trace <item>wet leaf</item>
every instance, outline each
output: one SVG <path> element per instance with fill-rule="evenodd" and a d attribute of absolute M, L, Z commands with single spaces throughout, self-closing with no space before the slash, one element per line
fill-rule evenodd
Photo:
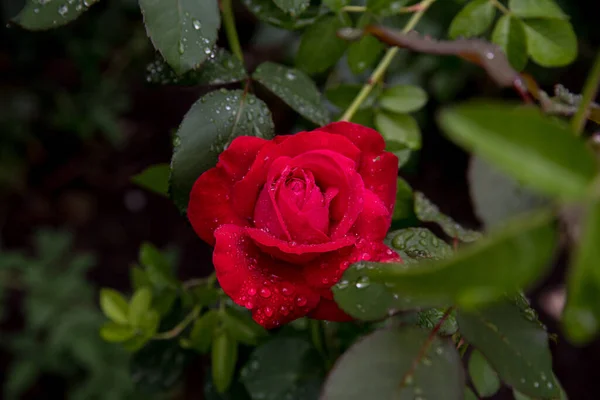
<path fill-rule="evenodd" d="M 439 260 L 451 257 L 453 252 L 451 246 L 442 240 L 435 236 L 432 232 L 425 228 L 407 228 L 388 233 L 384 242 L 398 253 L 406 264 L 414 264 L 424 260 Z"/>
<path fill-rule="evenodd" d="M 502 301 L 484 309 L 470 311 L 458 310 L 457 316 L 460 332 L 467 341 L 480 351 L 505 383 L 526 394 L 538 398 L 555 398 L 559 396 L 560 390 L 552 371 L 552 360 L 548 345 L 548 336 L 545 330 L 540 325 L 534 313 L 528 312 L 512 302 Z"/>
<path fill-rule="evenodd" d="M 348 65 L 353 74 L 360 74 L 364 72 L 375 64 L 381 54 L 385 49 L 385 45 L 380 41 L 374 37 L 369 35 L 365 35 L 357 41 L 350 43 L 347 54 Z M 374 18 L 368 13 L 363 13 L 360 18 L 357 24 L 357 28 L 362 28 L 371 22 L 374 22 Z"/>
<path fill-rule="evenodd" d="M 284 12 L 275 4 L 273 0 L 242 0 L 242 3 L 259 19 L 267 23 L 284 29 L 293 30 L 312 25 L 326 10 L 319 7 L 309 7 L 300 17 L 296 18 Z"/>
<path fill-rule="evenodd" d="M 273 0 L 276 5 L 284 12 L 292 16 L 292 17 L 296 17 L 303 13 L 307 9 L 310 4 L 310 0 Z"/>
<path fill-rule="evenodd" d="M 464 242 L 472 242 L 481 238 L 481 233 L 472 230 L 466 229 L 461 226 L 450 217 L 440 212 L 439 208 L 434 204 L 421 192 L 415 192 L 415 213 L 418 219 L 424 222 L 433 222 L 438 224 L 447 235 L 453 238 L 456 238 Z"/>
<path fill-rule="evenodd" d="M 471 353 L 469 360 L 468 369 L 471 380 L 479 396 L 484 397 L 489 397 L 495 394 L 500 388 L 500 381 L 497 374 L 480 352 L 476 350 Z"/>
<path fill-rule="evenodd" d="M 299 70 L 270 62 L 267 62 L 260 65 L 253 74 L 252 78 L 260 83 L 280 98 L 292 108 L 304 117 L 318 125 L 326 125 L 330 120 L 327 111 L 323 106 L 320 92 L 311 78 Z"/>
<path fill-rule="evenodd" d="M 140 7 L 142 12 L 147 33 L 156 49 L 161 53 L 163 57 L 178 74 L 182 74 L 190 70 L 198 68 L 211 54 L 216 41 L 220 22 L 220 15 L 217 0 L 205 0 L 201 1 L 187 0 L 140 0 Z"/>
<path fill-rule="evenodd" d="M 318 398 L 323 373 L 322 362 L 318 354 L 308 341 L 297 337 L 278 337 L 265 343 L 254 350 L 241 372 L 241 380 L 253 399 L 272 400 L 301 400 Z"/>
<path fill-rule="evenodd" d="M 496 9 L 490 0 L 473 0 L 466 5 L 454 18 L 451 23 L 449 30 L 449 36 L 454 39 L 460 37 L 471 37 L 483 34 L 491 25 L 494 19 L 496 13 Z"/>
<path fill-rule="evenodd" d="M 429 399 L 463 400 L 464 376 L 460 358 L 451 341 L 434 337 L 430 345 L 425 348 L 425 354 L 420 358 L 421 350 L 428 340 L 429 332 L 418 328 L 396 328 L 376 331 L 360 340 L 341 356 L 326 381 L 321 399 L 328 400 L 398 399 L 403 400 L 420 398 Z M 414 361 L 419 361 L 413 370 Z"/>
<path fill-rule="evenodd" d="M 322 18 L 314 24 L 307 28 L 302 37 L 296 57 L 296 66 L 300 69 L 310 74 L 320 73 L 331 67 L 342 57 L 348 46 L 348 42 L 337 37 L 337 31 L 342 28 L 350 26 L 350 21 L 345 14 L 340 14 L 335 16 L 328 16 Z"/>
<path fill-rule="evenodd" d="M 382 93 L 379 99 L 380 106 L 388 111 L 395 113 L 408 113 L 416 111 L 422 108 L 426 103 L 428 99 L 427 93 L 420 87 L 412 85 L 395 85 L 395 86 L 385 89 Z"/>
<path fill-rule="evenodd" d="M 565 124 L 542 114 L 537 108 L 523 107 L 508 103 L 480 102 L 472 102 L 444 110 L 439 117 L 440 124 L 452 140 L 521 182 L 535 190 L 564 199 L 574 199 L 586 197 L 589 186 L 595 175 L 597 167 L 592 152 L 586 147 L 585 142 L 573 135 L 569 127 Z"/>
<path fill-rule="evenodd" d="M 539 65 L 545 67 L 556 67 L 568 65 L 575 60 L 578 50 L 577 38 L 570 23 L 559 19 L 528 19 L 524 21 L 526 31 L 529 54 L 533 61 Z"/>
<path fill-rule="evenodd" d="M 166 62 L 161 56 L 147 66 L 147 82 L 164 85 L 170 84 L 185 85 L 221 85 L 241 81 L 247 78 L 247 74 L 241 61 L 236 57 L 224 49 L 216 49 L 209 54 L 207 59 L 199 68 L 191 70 L 179 76 Z"/>
<path fill-rule="evenodd" d="M 177 132 L 176 146 L 171 163 L 172 170 L 170 182 L 170 190 L 172 198 L 181 211 L 185 211 L 189 200 L 189 193 L 195 181 L 202 173 L 216 165 L 217 157 L 232 140 L 238 136 L 255 136 L 268 139 L 272 138 L 274 129 L 269 110 L 265 104 L 254 96 L 239 90 L 233 91 L 219 90 L 208 94 L 197 101 L 187 113 Z"/>
<path fill-rule="evenodd" d="M 97 2 L 96 0 L 27 0 L 24 7 L 14 19 L 14 22 L 29 30 L 45 30 L 64 25 L 76 19 L 91 6 Z"/>
<path fill-rule="evenodd" d="M 166 164 L 158 164 L 150 166 L 140 173 L 131 178 L 132 182 L 144 188 L 156 193 L 167 196 L 168 194 L 168 182 L 170 171 L 169 165 L 165 163 Z"/>
<path fill-rule="evenodd" d="M 492 42 L 500 46 L 506 55 L 512 67 L 519 71 L 523 70 L 527 62 L 528 56 L 527 37 L 525 31 L 525 26 L 520 20 L 509 15 L 505 15 L 498 20 L 492 34 Z"/>
<path fill-rule="evenodd" d="M 442 319 L 446 313 L 446 310 L 437 308 L 433 308 L 422 311 L 417 314 L 417 325 L 431 332 L 438 324 Z M 456 333 L 458 329 L 458 327 L 455 316 L 455 312 L 454 310 L 448 314 L 448 315 L 442 324 L 439 329 L 439 335 L 450 336 Z"/>

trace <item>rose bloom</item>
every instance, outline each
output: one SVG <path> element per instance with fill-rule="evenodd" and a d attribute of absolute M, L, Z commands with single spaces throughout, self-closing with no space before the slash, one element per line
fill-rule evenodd
<path fill-rule="evenodd" d="M 223 290 L 234 302 L 251 310 L 254 320 L 266 328 L 272 328 L 304 316 L 333 321 L 347 321 L 352 319 L 338 307 L 333 299 L 331 288 L 351 264 L 361 260 L 378 261 L 400 261 L 399 256 L 382 242 L 390 226 L 396 192 L 398 161 L 396 156 L 384 150 L 385 143 L 381 135 L 374 130 L 349 122 L 336 122 L 312 131 L 275 137 L 272 141 L 254 137 L 237 137 L 220 156 L 217 165 L 200 176 L 193 186 L 187 211 L 189 220 L 198 235 L 214 247 L 213 260 L 217 278 Z"/>

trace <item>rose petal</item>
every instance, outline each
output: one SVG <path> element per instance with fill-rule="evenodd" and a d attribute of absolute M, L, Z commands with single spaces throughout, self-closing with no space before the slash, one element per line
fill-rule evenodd
<path fill-rule="evenodd" d="M 308 287 L 304 281 L 301 272 L 294 266 L 281 261 L 277 261 L 261 252 L 247 235 L 245 229 L 234 225 L 223 225 L 215 231 L 216 244 L 213 255 L 213 261 L 219 283 L 226 294 L 231 297 L 234 302 L 251 310 L 255 321 L 266 328 L 272 328 L 304 316 L 319 303 L 319 295 Z"/>
<path fill-rule="evenodd" d="M 247 233 L 261 250 L 280 260 L 295 264 L 303 264 L 316 258 L 325 253 L 331 252 L 353 245 L 356 240 L 354 236 L 343 237 L 337 240 L 319 244 L 305 244 L 281 240 L 261 230 L 253 228 L 246 228 Z"/>
<path fill-rule="evenodd" d="M 318 129 L 318 130 L 343 136 L 347 138 L 363 152 L 380 153 L 384 151 L 385 147 L 385 142 L 380 133 L 375 130 L 362 125 L 344 121 L 332 123 Z"/>
<path fill-rule="evenodd" d="M 217 167 L 222 168 L 230 178 L 237 182 L 244 177 L 250 168 L 258 153 L 269 141 L 255 136 L 237 136 L 231 143 L 220 155 Z"/>
<path fill-rule="evenodd" d="M 355 246 L 345 249 L 324 255 L 308 263 L 303 266 L 304 279 L 313 289 L 318 291 L 322 297 L 333 299 L 330 288 L 341 279 L 342 275 L 350 265 L 359 261 L 372 261 L 376 262 L 395 261 L 402 261 L 398 254 L 381 242 L 371 242 L 364 239 L 360 239 Z"/>
<path fill-rule="evenodd" d="M 254 224 L 257 228 L 269 233 L 278 238 L 285 240 L 291 240 L 291 236 L 286 226 L 286 223 L 274 198 L 274 193 L 277 189 L 276 187 L 272 187 L 272 182 L 267 182 L 267 183 L 260 193 L 254 212 Z"/>
<path fill-rule="evenodd" d="M 196 181 L 190 193 L 190 198 L 187 210 L 187 217 L 198 236 L 203 240 L 212 245 L 215 243 L 214 234 L 215 229 L 221 225 L 226 224 L 235 224 L 241 226 L 247 226 L 248 222 L 237 215 L 233 210 L 230 199 L 230 192 L 232 187 L 232 183 L 223 170 L 219 168 L 212 168 L 201 175 Z"/>
<path fill-rule="evenodd" d="M 336 302 L 332 300 L 322 299 L 315 308 L 307 315 L 311 318 L 319 320 L 323 320 L 337 322 L 348 322 L 353 320 L 353 318 L 340 309 Z"/>
<path fill-rule="evenodd" d="M 363 198 L 364 202 L 363 210 L 359 215 L 351 231 L 358 237 L 375 242 L 381 242 L 386 236 L 391 223 L 391 213 L 379 197 L 369 190 L 365 190 Z"/>
<path fill-rule="evenodd" d="M 393 154 L 388 152 L 384 152 L 377 155 L 371 154 L 364 154 L 361 160 L 361 164 L 358 171 L 362 178 L 365 186 L 379 197 L 387 208 L 390 214 L 393 212 L 396 196 L 398 169 L 398 158 Z"/>

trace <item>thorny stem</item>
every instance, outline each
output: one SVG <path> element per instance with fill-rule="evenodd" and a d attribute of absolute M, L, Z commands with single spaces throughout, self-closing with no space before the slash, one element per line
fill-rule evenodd
<path fill-rule="evenodd" d="M 341 117 L 341 121 L 350 121 L 361 105 L 367 98 L 375 85 L 380 81 L 391 63 L 399 48 L 395 47 L 390 47 L 370 77 L 352 103 Z M 425 0 L 418 4 L 419 6 L 418 11 L 414 13 L 409 21 L 402 31 L 403 33 L 407 33 L 412 30 L 418 23 L 427 9 L 436 1 L 434 0 Z"/>
<path fill-rule="evenodd" d="M 597 56 L 590 72 L 586 80 L 583 91 L 581 100 L 577 111 L 571 121 L 571 125 L 574 132 L 577 136 L 580 136 L 586 122 L 589 110 L 589 106 L 596 96 L 598 92 L 600 83 L 600 51 Z"/>
<path fill-rule="evenodd" d="M 231 0 L 221 0 L 221 9 L 223 17 L 223 21 L 226 33 L 227 38 L 232 52 L 240 61 L 244 62 L 243 53 L 239 41 L 238 34 L 236 28 L 235 21 L 231 4 Z"/>
<path fill-rule="evenodd" d="M 504 14 L 506 15 L 510 15 L 511 14 L 510 10 L 503 5 L 499 0 L 489 0 L 491 4 L 492 4 L 497 8 Z"/>
<path fill-rule="evenodd" d="M 417 356 L 413 361 L 409 370 L 403 377 L 400 383 L 400 387 L 404 387 L 406 383 L 407 379 L 413 375 L 418 365 L 425 356 L 437 334 L 440 329 L 451 313 L 454 309 L 454 306 L 447 308 L 444 314 L 437 323 L 431 331 L 428 337 L 421 347 Z"/>
<path fill-rule="evenodd" d="M 193 321 L 199 316 L 201 310 L 201 306 L 195 306 L 189 314 L 177 325 L 173 328 L 171 330 L 154 335 L 153 340 L 168 340 L 173 338 L 177 336 Z"/>

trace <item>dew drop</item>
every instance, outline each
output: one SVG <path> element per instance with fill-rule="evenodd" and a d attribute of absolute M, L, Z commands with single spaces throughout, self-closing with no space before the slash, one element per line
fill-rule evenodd
<path fill-rule="evenodd" d="M 202 26 L 200 21 L 196 19 L 195 18 L 192 22 L 194 29 L 197 30 L 201 29 L 201 25 Z"/>
<path fill-rule="evenodd" d="M 282 294 L 285 296 L 290 296 L 294 294 L 293 288 L 292 288 L 288 286 L 283 286 L 281 290 Z"/>
<path fill-rule="evenodd" d="M 247 309 L 251 309 L 255 306 L 254 305 L 251 301 L 247 301 L 249 302 L 246 302 L 245 306 Z"/>
<path fill-rule="evenodd" d="M 356 288 L 360 289 L 367 288 L 370 284 L 369 278 L 366 276 L 361 276 L 358 280 L 356 284 L 355 283 Z"/>
<path fill-rule="evenodd" d="M 271 296 L 271 291 L 267 288 L 262 288 L 260 291 L 260 295 L 265 298 L 267 298 Z"/>
<path fill-rule="evenodd" d="M 537 381 L 533 383 L 533 385 L 536 389 L 537 388 L 540 386 L 539 381 L 538 383 Z"/>
<path fill-rule="evenodd" d="M 179 47 L 178 49 L 180 54 L 183 54 L 185 52 L 185 48 L 183 42 L 181 42 L 179 43 Z"/>
<path fill-rule="evenodd" d="M 267 307 L 264 308 L 264 313 L 269 317 L 271 317 L 273 314 L 273 310 L 272 308 L 267 306 Z"/>
<path fill-rule="evenodd" d="M 68 6 L 65 4 L 58 8 L 58 13 L 63 17 L 65 17 L 69 10 L 68 11 Z"/>
<path fill-rule="evenodd" d="M 301 307 L 305 306 L 307 303 L 307 299 L 305 297 L 299 296 L 296 299 L 296 304 Z"/>
<path fill-rule="evenodd" d="M 257 293 L 256 289 L 252 287 L 250 288 L 249 288 L 247 292 L 248 292 L 248 295 L 253 296 Z"/>

